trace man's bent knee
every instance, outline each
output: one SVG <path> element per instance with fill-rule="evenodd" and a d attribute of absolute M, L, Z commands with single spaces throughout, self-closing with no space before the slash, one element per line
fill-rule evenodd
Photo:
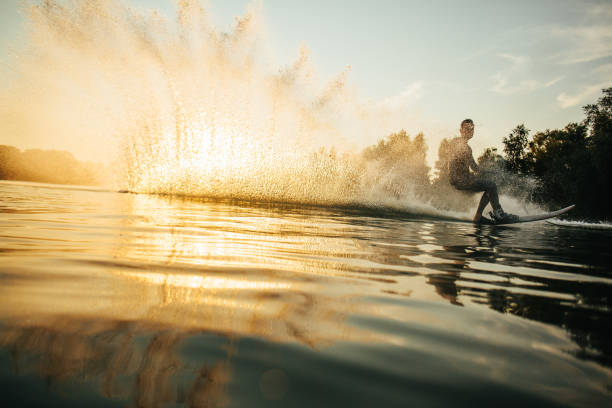
<path fill-rule="evenodd" d="M 495 191 L 497 190 L 497 186 L 495 182 L 488 180 L 481 180 L 480 182 L 479 180 L 479 184 L 483 189 L 484 190 L 491 191 Z"/>

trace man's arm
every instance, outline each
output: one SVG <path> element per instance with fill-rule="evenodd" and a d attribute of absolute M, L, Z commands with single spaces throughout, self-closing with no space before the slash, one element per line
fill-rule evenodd
<path fill-rule="evenodd" d="M 479 167 L 473 157 L 472 151 L 470 147 L 470 163 L 469 167 L 475 172 L 477 172 L 479 171 Z"/>

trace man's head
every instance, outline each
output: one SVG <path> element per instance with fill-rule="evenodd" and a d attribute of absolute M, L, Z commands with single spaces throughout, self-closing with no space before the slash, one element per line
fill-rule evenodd
<path fill-rule="evenodd" d="M 474 125 L 472 120 L 470 119 L 464 119 L 461 123 L 460 130 L 461 136 L 466 139 L 471 139 L 473 135 L 474 129 Z"/>

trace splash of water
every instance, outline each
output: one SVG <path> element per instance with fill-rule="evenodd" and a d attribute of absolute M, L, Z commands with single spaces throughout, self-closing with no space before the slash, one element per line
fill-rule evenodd
<path fill-rule="evenodd" d="M 350 152 L 355 140 L 375 140 L 390 131 L 395 124 L 392 114 L 383 107 L 361 103 L 345 71 L 325 84 L 318 80 L 306 47 L 301 48 L 297 61 L 275 72 L 266 61 L 266 45 L 262 33 L 261 9 L 254 3 L 229 33 L 219 31 L 209 21 L 206 9 L 196 0 L 181 0 L 176 3 L 176 18 L 169 19 L 154 11 L 134 10 L 119 0 L 45 0 L 27 7 L 28 35 L 25 47 L 17 59 L 19 76 L 7 94 L 20 97 L 10 97 L 14 123 L 27 124 L 30 134 L 49 134 L 58 139 L 66 139 L 71 146 L 106 151 L 112 158 L 113 178 L 118 188 L 142 193 L 160 193 L 323 204 L 383 205 L 435 214 L 441 212 L 432 203 L 448 196 L 447 191 L 426 191 L 422 182 L 409 177 L 398 181 L 398 177 L 407 173 L 394 167 L 381 166 L 381 161 Z M 462 195 L 463 209 L 473 203 Z"/>

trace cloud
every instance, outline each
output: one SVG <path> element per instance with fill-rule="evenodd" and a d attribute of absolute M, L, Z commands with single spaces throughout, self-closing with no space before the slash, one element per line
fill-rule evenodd
<path fill-rule="evenodd" d="M 606 25 L 606 26 L 558 27 L 551 28 L 551 35 L 561 38 L 570 45 L 567 50 L 554 56 L 557 62 L 563 64 L 574 64 L 595 61 L 612 56 L 612 25 Z"/>
<path fill-rule="evenodd" d="M 583 14 L 576 24 L 572 26 L 551 25 L 543 28 L 550 38 L 560 40 L 564 43 L 566 50 L 553 56 L 553 60 L 560 64 L 573 64 L 589 62 L 598 60 L 612 56 L 612 26 L 609 21 L 612 21 L 612 3 L 607 3 L 603 4 L 592 4 L 586 7 Z"/>
<path fill-rule="evenodd" d="M 557 96 L 557 101 L 560 107 L 564 109 L 576 106 L 582 103 L 587 102 L 592 99 L 604 88 L 610 84 L 602 83 L 590 85 L 584 87 L 579 91 L 572 95 L 570 95 L 564 92 Z"/>
<path fill-rule="evenodd" d="M 592 74 L 598 74 L 603 75 L 607 77 L 612 77 L 612 63 L 608 63 L 610 64 L 605 64 L 598 66 L 592 70 Z"/>
<path fill-rule="evenodd" d="M 515 55 L 507 53 L 498 53 L 497 56 L 503 59 L 510 61 L 512 64 L 512 69 L 516 69 L 528 65 L 529 61 L 529 58 L 525 56 Z"/>
<path fill-rule="evenodd" d="M 562 77 L 557 77 L 549 81 L 542 84 L 543 87 L 546 88 L 547 88 L 557 83 L 564 78 Z"/>
<path fill-rule="evenodd" d="M 500 53 L 496 56 L 510 62 L 510 65 L 491 76 L 494 82 L 490 90 L 497 93 L 505 95 L 513 94 L 521 92 L 532 92 L 536 90 L 552 86 L 561 80 L 561 76 L 545 81 L 534 79 L 515 79 L 518 77 L 524 77 L 530 71 L 531 65 L 531 59 L 526 56 L 516 55 L 505 53 Z"/>
<path fill-rule="evenodd" d="M 489 46 L 475 51 L 471 53 L 466 54 L 462 57 L 457 60 L 458 65 L 459 64 L 463 64 L 474 60 L 483 57 L 488 56 L 494 52 L 499 47 L 495 46 Z"/>
<path fill-rule="evenodd" d="M 395 109 L 399 109 L 407 106 L 422 98 L 423 92 L 424 81 L 417 81 L 406 86 L 399 94 L 393 95 L 382 100 L 378 105 L 388 108 Z"/>
<path fill-rule="evenodd" d="M 532 91 L 538 88 L 539 82 L 536 80 L 522 80 L 515 84 L 511 84 L 508 78 L 501 73 L 498 73 L 493 76 L 495 83 L 491 89 L 494 92 L 501 94 L 507 95 L 527 91 L 527 92 Z"/>

